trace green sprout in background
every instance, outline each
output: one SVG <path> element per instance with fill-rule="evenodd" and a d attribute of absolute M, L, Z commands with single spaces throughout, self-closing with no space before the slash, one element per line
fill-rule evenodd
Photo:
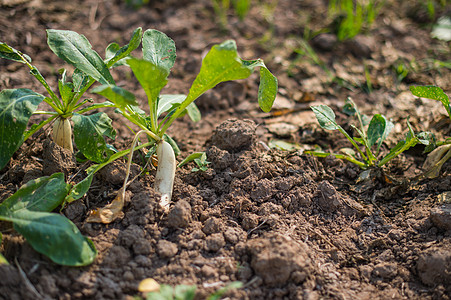
<path fill-rule="evenodd" d="M 346 148 L 340 149 L 340 153 L 335 153 L 316 151 L 305 151 L 304 153 L 313 155 L 319 157 L 325 157 L 332 155 L 340 159 L 347 160 L 357 165 L 362 169 L 365 170 L 371 167 L 381 167 L 400 154 L 419 143 L 428 145 L 432 142 L 434 138 L 432 134 L 428 132 L 423 132 L 416 134 L 407 120 L 408 131 L 404 140 L 399 141 L 396 146 L 390 149 L 389 153 L 380 158 L 381 147 L 391 131 L 394 127 L 393 123 L 386 119 L 386 117 L 380 114 L 376 114 L 370 119 L 365 115 L 361 114 L 356 105 L 350 97 L 346 100 L 343 111 L 350 116 L 357 116 L 359 127 L 351 125 L 353 129 L 357 132 L 358 137 L 353 137 L 338 124 L 335 119 L 335 114 L 331 108 L 326 105 L 311 106 L 321 127 L 327 130 L 338 130 L 347 138 L 354 148 Z"/>

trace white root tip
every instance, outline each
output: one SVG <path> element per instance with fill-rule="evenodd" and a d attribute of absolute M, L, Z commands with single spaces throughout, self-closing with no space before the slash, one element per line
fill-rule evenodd
<path fill-rule="evenodd" d="M 154 188 L 156 192 L 161 194 L 160 205 L 167 213 L 171 202 L 174 179 L 176 167 L 176 161 L 174 152 L 171 145 L 167 142 L 162 140 L 158 143 L 157 148 L 158 166 L 155 178 Z"/>

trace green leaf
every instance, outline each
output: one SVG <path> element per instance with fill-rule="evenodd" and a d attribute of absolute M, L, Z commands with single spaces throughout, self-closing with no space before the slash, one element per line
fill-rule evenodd
<path fill-rule="evenodd" d="M 445 15 L 441 17 L 440 17 L 437 22 L 434 26 L 431 35 L 434 39 L 435 38 L 448 42 L 450 42 L 451 40 L 451 18 L 449 15 Z"/>
<path fill-rule="evenodd" d="M 117 66 L 126 64 L 125 58 L 134 50 L 140 45 L 142 36 L 142 28 L 139 27 L 134 31 L 129 43 L 121 48 L 117 43 L 113 43 L 108 46 L 106 50 L 106 58 L 105 62 L 108 68 L 113 66 Z"/>
<path fill-rule="evenodd" d="M 243 287 L 243 283 L 238 281 L 234 281 L 236 282 L 232 282 L 221 288 L 217 291 L 209 296 L 207 299 L 208 300 L 220 300 L 224 294 L 230 290 L 234 289 L 238 289 L 242 287 Z"/>
<path fill-rule="evenodd" d="M 15 213 L 8 221 L 13 222 L 15 230 L 24 236 L 33 248 L 38 252 L 47 256 L 54 262 L 61 265 L 74 266 L 84 266 L 93 262 L 97 254 L 95 247 L 92 241 L 82 235 L 78 229 L 70 220 L 63 216 L 58 214 L 45 212 L 37 212 L 26 210 L 22 210 Z"/>
<path fill-rule="evenodd" d="M 19 148 L 23 142 L 23 135 L 26 129 L 29 120 L 32 114 L 45 97 L 28 89 L 6 89 L 0 92 L 0 169 L 2 169 L 8 162 L 12 156 Z"/>
<path fill-rule="evenodd" d="M 106 102 L 96 103 L 95 103 L 86 107 L 85 107 L 77 112 L 78 114 L 82 114 L 85 112 L 96 109 L 110 107 L 116 107 L 117 105 L 112 102 L 108 101 L 104 101 Z"/>
<path fill-rule="evenodd" d="M 357 107 L 356 109 L 355 104 L 349 96 L 345 101 L 345 103 L 343 107 L 343 112 L 348 115 L 351 116 L 355 115 L 357 112 Z"/>
<path fill-rule="evenodd" d="M 64 174 L 60 173 L 56 173 L 46 177 L 41 177 L 30 181 L 25 184 L 16 192 L 2 203 L 0 205 L 0 215 L 4 216 L 8 216 L 12 215 L 18 211 L 26 209 L 31 211 L 50 212 L 62 203 L 69 190 L 69 185 L 65 184 Z"/>
<path fill-rule="evenodd" d="M 174 287 L 174 299 L 177 300 L 193 300 L 195 296 L 196 288 L 196 286 L 194 285 L 178 285 Z"/>
<path fill-rule="evenodd" d="M 175 94 L 171 95 L 160 95 L 159 99 L 158 104 L 157 116 L 159 117 L 162 113 L 166 112 L 171 113 L 186 99 L 186 95 L 180 94 Z M 198 108 L 195 103 L 191 103 L 186 107 L 186 111 L 193 122 L 198 122 L 201 118 L 201 114 Z M 180 116 L 184 115 L 183 112 Z"/>
<path fill-rule="evenodd" d="M 201 120 L 201 113 L 197 106 L 196 106 L 194 102 L 191 102 L 186 108 L 186 112 L 187 110 L 188 115 L 193 122 L 197 122 Z"/>
<path fill-rule="evenodd" d="M 250 61 L 243 60 L 238 56 L 236 44 L 234 40 L 228 40 L 219 45 L 214 45 L 202 61 L 202 65 L 199 73 L 193 83 L 185 100 L 161 129 L 161 132 L 165 132 L 175 119 L 181 115 L 189 104 L 190 104 L 205 92 L 222 82 L 248 78 L 252 73 L 256 67 L 267 68 L 261 59 Z M 259 104 L 262 110 L 268 111 L 272 105 L 276 96 L 277 90 L 277 79 L 268 71 L 260 71 Z"/>
<path fill-rule="evenodd" d="M 161 90 L 167 83 L 167 77 L 169 73 L 167 70 L 154 64 L 151 62 L 134 58 L 132 58 L 127 60 L 127 62 L 131 68 L 137 79 L 140 83 L 144 90 L 148 98 L 149 106 L 152 115 L 156 118 L 158 99 Z"/>
<path fill-rule="evenodd" d="M 202 63 L 201 69 L 190 89 L 187 99 L 190 103 L 196 99 L 206 91 L 214 87 L 221 82 L 248 78 L 253 72 L 255 67 L 259 67 L 266 68 L 262 60 L 247 61 L 243 60 L 238 56 L 236 44 L 234 40 L 229 40 L 219 45 L 215 45 L 207 54 Z M 262 109 L 266 111 L 270 108 L 275 98 L 277 90 L 277 81 L 273 75 L 268 71 L 261 71 L 261 81 L 259 89 L 259 103 Z M 268 87 L 268 91 L 263 90 Z"/>
<path fill-rule="evenodd" d="M 136 98 L 134 94 L 120 87 L 112 85 L 101 85 L 91 90 L 92 93 L 96 93 L 101 95 L 105 97 L 111 101 L 119 107 L 123 108 L 128 105 L 134 105 L 138 106 L 138 103 L 136 102 Z"/>
<path fill-rule="evenodd" d="M 311 108 L 315 114 L 316 117 L 320 125 L 323 129 L 330 130 L 335 130 L 339 129 L 339 125 L 336 123 L 335 118 L 335 114 L 331 108 L 326 105 L 320 105 L 316 106 L 311 106 Z"/>
<path fill-rule="evenodd" d="M 75 94 L 73 91 L 74 87 L 73 83 L 69 82 L 66 81 L 66 71 L 65 69 L 62 73 L 62 77 L 63 78 L 59 79 L 58 84 L 59 92 L 64 104 L 67 105 L 73 98 Z"/>
<path fill-rule="evenodd" d="M 86 37 L 75 32 L 66 30 L 59 30 L 49 29 L 47 31 L 48 39 L 47 41 L 50 48 L 58 57 L 71 64 L 96 80 L 103 84 L 114 84 L 114 80 L 109 71 L 107 66 L 97 52 L 93 50 L 91 45 Z"/>
<path fill-rule="evenodd" d="M 268 144 L 269 147 L 271 148 L 275 148 L 287 151 L 293 151 L 301 149 L 300 145 L 295 143 L 291 143 L 281 140 L 270 140 Z"/>
<path fill-rule="evenodd" d="M 277 79 L 266 67 L 261 67 L 260 72 L 260 83 L 258 93 L 258 102 L 261 109 L 265 112 L 269 112 L 273 105 L 277 92 L 278 88 L 278 84 Z"/>
<path fill-rule="evenodd" d="M 451 110 L 449 98 L 440 87 L 434 86 L 411 86 L 409 90 L 413 93 L 412 94 L 418 97 L 427 98 L 435 100 L 442 102 L 443 105 L 447 111 L 448 114 L 451 119 Z"/>
<path fill-rule="evenodd" d="M 112 125 L 112 120 L 104 113 L 97 113 L 86 116 L 87 115 L 74 114 L 72 118 L 74 125 L 74 141 L 78 148 L 86 158 L 95 162 L 100 163 L 108 159 L 111 154 L 105 141 L 104 135 L 114 140 L 116 133 Z"/>
<path fill-rule="evenodd" d="M 86 74 L 82 71 L 78 69 L 75 69 L 72 76 L 72 80 L 74 87 L 74 92 L 79 92 L 83 90 L 88 84 L 91 78 Z"/>
<path fill-rule="evenodd" d="M 173 149 L 175 156 L 181 155 L 180 154 L 181 152 L 177 144 L 169 135 L 165 134 L 164 133 L 163 139 L 170 144 Z"/>
<path fill-rule="evenodd" d="M 392 148 L 388 154 L 384 157 L 382 159 L 378 164 L 379 167 L 385 164 L 397 156 L 410 148 L 415 146 L 419 141 L 418 137 L 415 134 L 412 127 L 408 120 L 407 119 L 407 124 L 409 131 L 406 133 L 405 140 L 403 140 L 399 141 L 397 145 Z"/>
<path fill-rule="evenodd" d="M 95 248 L 91 241 L 83 237 L 75 225 L 66 218 L 58 214 L 48 213 L 62 203 L 69 189 L 69 185 L 65 183 L 64 174 L 60 173 L 56 173 L 48 177 L 43 177 L 30 181 L 21 187 L 18 191 L 3 202 L 0 206 L 0 220 L 12 222 L 17 232 L 21 233 L 35 250 L 47 256 L 53 261 L 61 265 L 79 266 L 86 265 L 92 262 L 96 254 Z"/>
<path fill-rule="evenodd" d="M 175 62 L 176 58 L 176 49 L 174 41 L 165 34 L 157 30 L 149 29 L 144 32 L 142 40 L 143 59 L 151 62 L 155 65 L 159 67 L 165 69 L 168 75 Z"/>
<path fill-rule="evenodd" d="M 377 143 L 377 149 L 376 153 L 378 153 L 380 148 L 382 144 L 389 134 L 394 127 L 394 124 L 386 119 L 383 115 L 379 114 L 375 114 L 371 120 L 368 129 L 367 133 L 368 143 L 370 148 Z"/>
<path fill-rule="evenodd" d="M 195 152 L 186 157 L 183 161 L 179 163 L 177 167 L 181 167 L 186 164 L 190 162 L 195 160 L 196 159 L 201 158 L 204 153 L 205 155 L 205 152 Z"/>
<path fill-rule="evenodd" d="M 436 139 L 435 135 L 431 132 L 421 132 L 417 134 L 418 141 L 422 144 L 426 146 L 431 146 L 432 149 L 436 147 Z M 431 150 L 427 151 L 426 150 L 424 151 L 428 152 Z"/>
<path fill-rule="evenodd" d="M 186 95 L 182 94 L 163 94 L 165 95 L 160 95 L 158 102 L 157 117 L 159 117 L 162 113 L 171 111 L 177 103 L 179 105 L 186 99 Z"/>
<path fill-rule="evenodd" d="M 83 197 L 86 194 L 90 187 L 93 179 L 94 172 L 90 172 L 86 178 L 85 178 L 81 181 L 73 186 L 69 193 L 66 197 L 64 201 L 69 203 L 79 199 Z"/>
<path fill-rule="evenodd" d="M 28 62 L 31 63 L 31 58 L 27 55 L 24 54 L 10 46 L 3 42 L 0 42 L 0 58 L 3 58 L 11 60 L 18 62 L 24 63 Z"/>

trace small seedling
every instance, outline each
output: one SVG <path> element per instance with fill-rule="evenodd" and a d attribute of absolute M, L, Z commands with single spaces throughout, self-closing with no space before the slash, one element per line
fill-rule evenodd
<path fill-rule="evenodd" d="M 164 284 L 160 285 L 152 278 L 148 278 L 141 281 L 138 289 L 142 292 L 146 294 L 145 300 L 191 300 L 195 298 L 196 289 L 197 289 L 195 285 L 177 285 L 173 287 L 169 285 Z M 242 282 L 236 281 L 230 283 L 211 294 L 205 299 L 210 300 L 219 300 L 227 292 L 233 289 L 238 289 L 243 286 Z M 134 297 L 138 300 L 142 298 L 139 297 Z"/>
<path fill-rule="evenodd" d="M 196 162 L 197 167 L 194 167 L 192 170 L 192 172 L 197 172 L 201 171 L 204 172 L 208 170 L 208 165 L 211 163 L 207 161 L 207 158 L 205 153 L 204 152 L 201 156 L 201 157 L 194 159 L 195 164 Z"/>
<path fill-rule="evenodd" d="M 242 22 L 245 19 L 250 9 L 250 0 L 232 0 L 232 2 L 229 0 L 211 0 L 212 5 L 215 13 L 218 16 L 220 25 L 223 30 L 226 30 L 228 25 L 228 19 L 227 14 L 232 4 L 235 13 Z"/>
<path fill-rule="evenodd" d="M 365 28 L 370 26 L 375 20 L 380 10 L 383 6 L 385 1 L 372 0 L 368 1 L 364 4 L 360 3 L 362 1 L 344 0 L 331 0 L 329 3 L 328 14 L 335 17 L 334 22 L 336 32 L 338 40 L 342 41 L 344 40 L 351 39 L 361 32 Z"/>
<path fill-rule="evenodd" d="M 183 160 L 183 161 L 179 163 L 178 167 L 180 167 L 188 163 L 189 162 L 193 161 L 195 162 L 197 166 L 192 169 L 192 172 L 196 172 L 200 171 L 204 172 L 208 170 L 208 165 L 211 163 L 207 161 L 207 157 L 205 152 L 195 152 L 190 155 Z"/>
<path fill-rule="evenodd" d="M 358 137 L 352 137 L 335 121 L 335 114 L 332 109 L 325 105 L 312 106 L 311 108 L 315 114 L 320 125 L 323 129 L 330 130 L 339 130 L 350 142 L 355 149 L 347 148 L 340 149 L 341 153 L 332 153 L 316 151 L 305 151 L 305 153 L 320 157 L 325 157 L 332 155 L 340 159 L 347 160 L 357 165 L 364 170 L 374 166 L 381 167 L 400 154 L 419 143 L 429 145 L 434 138 L 431 133 L 425 132 L 415 134 L 409 122 L 407 120 L 408 131 L 404 139 L 391 149 L 388 154 L 379 159 L 381 147 L 391 131 L 394 127 L 393 123 L 386 119 L 386 117 L 380 114 L 375 114 L 369 122 L 367 116 L 361 114 L 356 105 L 350 97 L 345 101 L 344 112 L 350 115 L 356 115 L 359 123 L 359 128 L 353 125 L 351 125 L 358 135 Z M 363 145 L 363 151 L 359 145 Z"/>

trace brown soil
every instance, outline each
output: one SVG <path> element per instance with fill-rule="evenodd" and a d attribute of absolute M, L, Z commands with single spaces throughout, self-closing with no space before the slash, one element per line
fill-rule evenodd
<path fill-rule="evenodd" d="M 109 42 L 126 43 L 135 27 L 154 28 L 166 33 L 176 41 L 178 58 L 166 90 L 170 93 L 186 93 L 199 68 L 202 56 L 211 45 L 229 38 L 236 39 L 242 58 L 262 57 L 271 71 L 279 78 L 279 94 L 275 104 L 276 111 L 291 110 L 282 115 L 260 113 L 256 102 L 258 78 L 220 85 L 200 98 L 197 103 L 203 114 L 201 122 L 193 123 L 186 118 L 175 123 L 169 132 L 182 150 L 182 158 L 195 151 L 206 151 L 210 167 L 206 172 L 191 172 L 192 164 L 177 170 L 173 196 L 174 204 L 168 215 L 159 207 L 152 186 L 154 171 L 142 176 L 127 188 L 131 196 L 124 207 L 124 217 L 106 226 L 85 222 L 89 210 L 107 204 L 119 189 L 125 174 L 124 161 L 116 162 L 98 173 L 87 196 L 62 210 L 96 245 L 99 255 L 92 265 L 80 268 L 58 266 L 36 252 L 6 224 L 0 224 L 4 239 L 0 251 L 11 264 L 0 266 L 0 299 L 128 299 L 139 294 L 137 288 L 140 281 L 150 277 L 163 284 L 197 284 L 196 299 L 202 299 L 231 281 L 242 281 L 245 287 L 225 294 L 231 299 L 449 299 L 451 291 L 451 206 L 449 199 L 451 165 L 446 163 L 439 178 L 416 181 L 410 179 L 419 174 L 425 158 L 419 146 L 403 154 L 368 182 L 359 180 L 360 168 L 332 157 L 317 159 L 297 151 L 270 150 L 267 146 L 272 139 L 279 138 L 311 148 L 316 144 L 335 151 L 348 144 L 337 133 L 320 130 L 308 105 L 323 103 L 339 109 L 347 96 L 351 96 L 364 113 L 381 112 L 397 123 L 391 144 L 404 135 L 407 115 L 416 131 L 434 131 L 438 137 L 449 136 L 450 124 L 440 103 L 413 97 L 408 91 L 408 84 L 437 84 L 449 94 L 451 90 L 450 69 L 430 67 L 431 58 L 444 61 L 450 59 L 450 44 L 430 38 L 431 21 L 419 1 L 387 1 L 371 30 L 348 42 L 336 42 L 333 34 L 318 35 L 310 43 L 333 74 L 345 80 L 346 84 L 332 83 L 323 68 L 297 56 L 294 51 L 306 27 L 316 30 L 326 27 L 327 1 L 307 1 L 279 0 L 272 15 L 267 13 L 272 1 L 255 1 L 248 17 L 242 23 L 230 11 L 228 31 L 219 31 L 210 1 L 154 1 L 136 10 L 126 6 L 125 1 L 78 1 L 8 0 L 0 2 L 0 39 L 30 55 L 51 86 L 56 86 L 58 69 L 66 65 L 47 48 L 45 28 L 70 29 L 85 35 L 100 54 Z M 0 202 L 29 180 L 59 171 L 71 176 L 82 167 L 47 140 L 48 133 L 44 132 L 27 142 L 0 173 Z M 46 94 L 23 65 L 0 60 L 0 89 L 25 87 Z M 129 146 L 132 136 L 120 117 L 111 112 L 118 135 L 114 145 L 120 150 Z M 117 82 L 146 99 L 127 69 L 118 69 L 114 75 Z M 398 79 L 395 69 L 403 62 L 417 65 L 402 81 Z M 337 121 L 348 130 L 351 120 L 337 112 Z M 371 93 L 366 90 L 365 65 L 372 84 Z M 137 158 L 132 175 L 138 174 L 141 163 Z M 446 8 L 438 10 L 436 18 L 446 13 Z"/>

